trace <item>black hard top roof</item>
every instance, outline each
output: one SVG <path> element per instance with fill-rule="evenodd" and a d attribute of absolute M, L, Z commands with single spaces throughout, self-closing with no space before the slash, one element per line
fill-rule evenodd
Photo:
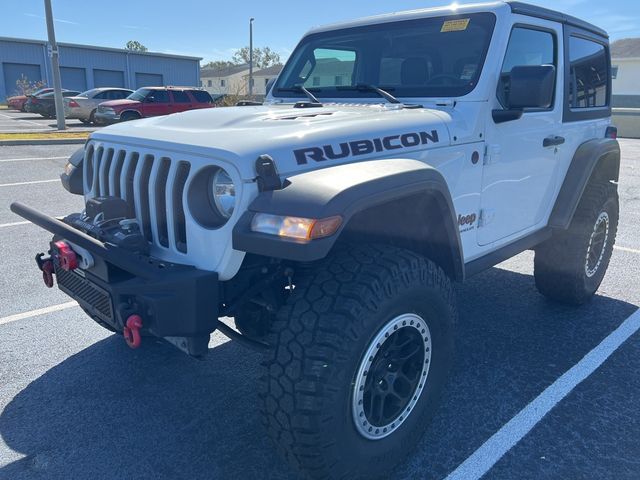
<path fill-rule="evenodd" d="M 513 13 L 535 17 L 570 25 L 585 30 L 608 39 L 608 35 L 606 31 L 592 24 L 569 15 L 549 9 L 517 1 L 507 1 Z"/>

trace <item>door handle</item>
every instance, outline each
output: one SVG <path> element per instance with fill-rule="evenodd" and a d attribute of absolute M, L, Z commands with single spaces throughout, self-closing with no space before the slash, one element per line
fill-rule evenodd
<path fill-rule="evenodd" d="M 560 136 L 556 136 L 555 135 L 547 137 L 543 141 L 543 147 L 557 146 L 565 143 L 565 138 Z"/>

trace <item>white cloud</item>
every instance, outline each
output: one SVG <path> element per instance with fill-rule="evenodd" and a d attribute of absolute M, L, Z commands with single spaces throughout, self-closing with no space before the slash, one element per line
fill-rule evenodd
<path fill-rule="evenodd" d="M 54 18 L 54 22 L 67 24 L 78 25 L 80 24 L 77 22 L 72 21 L 63 19 Z M 24 13 L 24 15 L 30 17 L 39 19 L 44 21 L 45 17 L 39 15 L 28 13 Z"/>

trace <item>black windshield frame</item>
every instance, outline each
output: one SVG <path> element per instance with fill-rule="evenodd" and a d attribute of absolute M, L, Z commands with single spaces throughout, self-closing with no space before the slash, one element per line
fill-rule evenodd
<path fill-rule="evenodd" d="M 304 80 L 306 88 L 319 98 L 380 98 L 375 92 L 335 88 L 341 85 L 317 86 L 307 83 L 311 77 L 311 72 L 305 77 L 299 75 L 310 60 L 312 53 L 318 49 L 341 49 L 347 51 L 352 49 L 355 53 L 354 68 L 351 80 L 353 84 L 366 83 L 379 87 L 400 98 L 429 98 L 460 97 L 468 94 L 475 90 L 483 70 L 495 28 L 496 16 L 490 12 L 448 15 L 382 23 L 314 33 L 303 38 L 290 57 L 272 90 L 271 95 L 276 98 L 303 98 L 304 94 L 285 90 L 293 88 L 297 80 Z M 397 84 L 387 84 L 378 81 L 382 71 L 382 56 L 381 52 L 376 65 L 375 48 L 368 45 L 368 41 L 395 42 L 394 31 L 398 37 L 406 33 L 408 29 L 425 29 L 425 33 L 441 34 L 446 22 L 463 21 L 467 19 L 484 36 L 482 45 L 475 44 L 476 64 L 475 71 L 469 78 L 454 80 L 465 84 L 455 85 L 430 85 L 408 86 Z M 444 41 L 456 36 L 461 40 L 465 33 L 464 29 L 444 33 L 445 38 L 437 44 L 429 44 L 429 52 L 437 52 L 441 57 L 447 55 L 448 43 Z M 361 42 L 349 45 L 348 38 L 359 38 Z M 440 76 L 454 76 L 443 72 Z M 456 60 L 446 60 L 452 62 Z"/>

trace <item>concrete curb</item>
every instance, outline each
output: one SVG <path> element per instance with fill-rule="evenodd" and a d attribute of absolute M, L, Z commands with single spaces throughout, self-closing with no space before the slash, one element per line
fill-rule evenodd
<path fill-rule="evenodd" d="M 88 140 L 85 138 L 71 138 L 69 139 L 32 139 L 10 140 L 0 140 L 0 146 L 9 146 L 32 145 L 64 145 L 83 144 Z"/>

